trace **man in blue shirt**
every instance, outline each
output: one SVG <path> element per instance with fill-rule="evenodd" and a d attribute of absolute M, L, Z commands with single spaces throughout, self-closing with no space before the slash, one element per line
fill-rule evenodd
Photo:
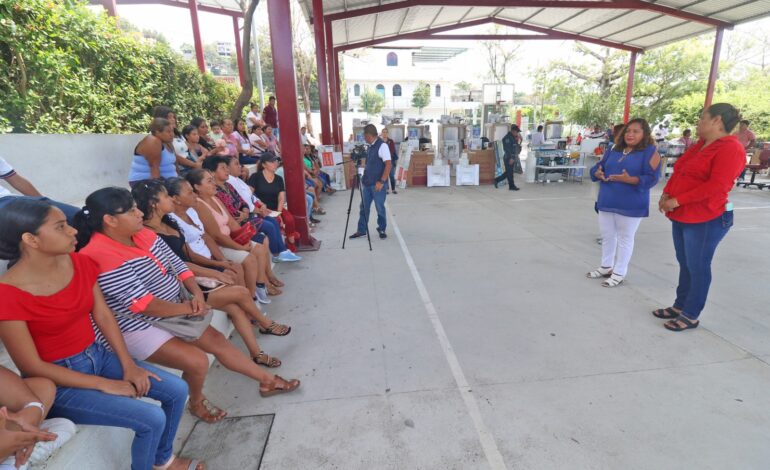
<path fill-rule="evenodd" d="M 377 214 L 377 230 L 381 239 L 388 237 L 385 232 L 387 223 L 385 205 L 388 179 L 392 165 L 390 148 L 378 136 L 377 130 L 374 125 L 370 124 L 364 127 L 364 139 L 369 146 L 364 173 L 361 179 L 362 185 L 362 202 L 357 231 L 348 238 L 353 239 L 365 236 L 368 231 L 368 220 L 371 204 L 375 203 Z"/>

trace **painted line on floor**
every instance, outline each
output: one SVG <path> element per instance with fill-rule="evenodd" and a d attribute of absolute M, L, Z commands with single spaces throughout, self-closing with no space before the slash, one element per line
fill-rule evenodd
<path fill-rule="evenodd" d="M 462 369 L 433 303 L 424 284 L 394 217 L 388 213 L 391 224 L 425 308 L 427 315 L 431 322 L 455 381 L 460 394 L 473 423 L 486 458 L 492 470 L 503 470 L 507 468 L 493 436 L 488 430 L 484 422 L 476 399 Z"/>
<path fill-rule="evenodd" d="M 748 207 L 734 207 L 734 210 L 755 210 L 766 209 L 770 209 L 770 206 L 750 206 Z"/>

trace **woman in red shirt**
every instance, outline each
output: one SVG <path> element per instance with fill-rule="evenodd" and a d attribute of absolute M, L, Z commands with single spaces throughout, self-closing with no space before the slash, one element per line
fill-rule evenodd
<path fill-rule="evenodd" d="M 49 416 L 68 418 L 74 423 L 129 428 L 135 432 L 131 453 L 131 469 L 136 470 L 165 469 L 172 470 L 191 469 L 202 470 L 202 466 L 189 459 L 174 458 L 172 451 L 175 436 L 188 394 L 187 384 L 177 377 L 143 362 L 135 362 L 130 356 L 113 314 L 107 306 L 97 283 L 98 267 L 88 257 L 75 253 L 76 231 L 68 225 L 63 212 L 43 201 L 18 200 L 8 204 L 0 214 L 0 258 L 11 260 L 12 267 L 0 279 L 0 337 L 14 362 L 24 376 L 47 377 L 57 385 L 56 394 Z M 92 322 L 109 345 L 110 349 L 96 341 Z M 160 402 L 161 407 L 136 399 L 145 395 Z"/>
<path fill-rule="evenodd" d="M 711 281 L 711 264 L 716 248 L 733 224 L 732 204 L 728 200 L 728 194 L 745 166 L 745 150 L 736 137 L 730 134 L 741 119 L 737 108 L 727 103 L 719 103 L 711 106 L 703 112 L 697 127 L 698 141 L 677 160 L 673 174 L 665 187 L 659 202 L 659 208 L 672 222 L 673 241 L 680 270 L 676 299 L 673 306 L 652 311 L 656 317 L 669 320 L 663 325 L 669 330 L 678 331 L 695 328 L 699 325 L 699 316 L 704 307 Z"/>

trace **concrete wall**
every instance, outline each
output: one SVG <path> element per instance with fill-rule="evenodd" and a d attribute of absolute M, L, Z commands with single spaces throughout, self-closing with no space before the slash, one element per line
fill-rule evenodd
<path fill-rule="evenodd" d="M 8 161 L 19 173 L 29 180 L 45 195 L 57 200 L 77 205 L 81 205 L 87 195 L 94 190 L 107 186 L 120 186 L 127 187 L 129 169 L 134 147 L 144 135 L 136 134 L 121 135 L 115 134 L 64 134 L 50 135 L 28 134 L 1 134 L 0 139 L 0 155 Z"/>

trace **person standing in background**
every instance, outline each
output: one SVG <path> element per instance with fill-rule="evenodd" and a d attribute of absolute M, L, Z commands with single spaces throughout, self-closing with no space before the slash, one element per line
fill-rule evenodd
<path fill-rule="evenodd" d="M 545 144 L 545 139 L 543 131 L 544 129 L 543 125 L 538 125 L 536 132 L 532 133 L 531 138 L 530 144 L 530 148 L 536 148 L 540 147 Z"/>
<path fill-rule="evenodd" d="M 276 98 L 270 95 L 268 105 L 263 109 L 262 118 L 264 120 L 265 124 L 271 126 L 275 131 L 276 136 L 278 136 L 278 115 L 276 107 Z"/>
<path fill-rule="evenodd" d="M 519 155 L 521 151 L 521 146 L 522 138 L 520 132 L 520 128 L 514 124 L 510 127 L 510 132 L 503 137 L 502 142 L 504 150 L 504 157 L 505 173 L 495 178 L 494 186 L 497 188 L 499 183 L 504 180 L 508 181 L 509 190 L 516 191 L 520 189 L 515 185 L 514 180 L 515 162 L 519 159 Z"/>
<path fill-rule="evenodd" d="M 744 148 L 744 149 L 747 154 L 755 146 L 756 142 L 756 137 L 754 133 L 749 129 L 750 121 L 746 120 L 741 120 L 739 124 L 739 129 L 736 135 L 737 139 Z M 738 178 L 742 181 L 745 177 L 746 171 L 745 167 Z"/>
<path fill-rule="evenodd" d="M 391 155 L 391 159 L 392 163 L 389 175 L 390 189 L 393 194 L 397 194 L 396 187 L 395 174 L 398 157 L 395 142 L 389 138 L 389 132 L 387 128 L 383 128 L 381 132 L 380 136 L 382 140 L 387 146 L 389 150 Z"/>

